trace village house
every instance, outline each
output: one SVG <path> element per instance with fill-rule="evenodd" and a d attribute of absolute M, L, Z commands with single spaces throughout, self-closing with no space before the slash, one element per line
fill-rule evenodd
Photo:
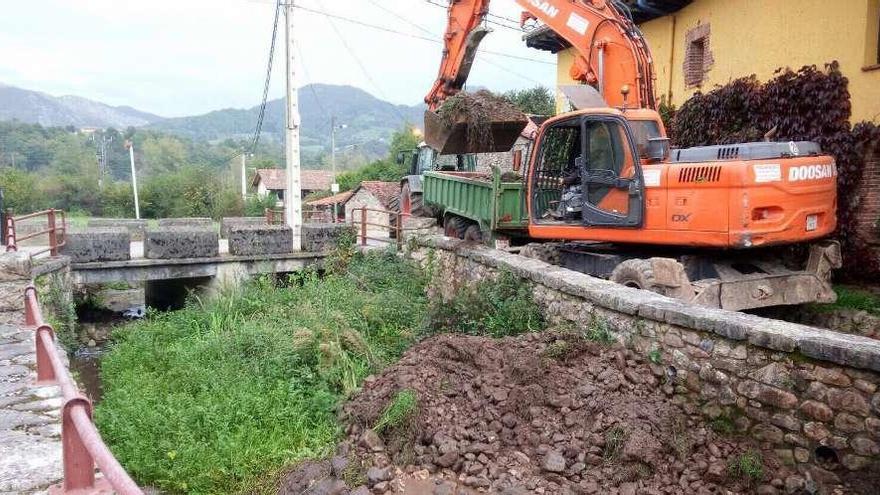
<path fill-rule="evenodd" d="M 391 214 L 384 212 L 397 210 L 399 200 L 400 186 L 398 182 L 364 181 L 352 191 L 352 195 L 345 204 L 345 219 L 358 225 L 362 220 L 363 211 L 354 211 L 360 208 L 366 208 L 383 211 L 366 211 L 366 218 L 368 235 L 376 237 L 389 237 L 389 225 L 395 220 Z"/>
<path fill-rule="evenodd" d="M 273 192 L 283 202 L 287 185 L 286 171 L 283 169 L 257 169 L 251 184 L 256 190 L 259 196 L 264 197 Z M 301 189 L 303 198 L 314 192 L 330 191 L 333 180 L 333 174 L 331 171 L 319 170 L 301 170 Z"/>
<path fill-rule="evenodd" d="M 344 206 L 353 195 L 353 191 L 344 191 L 344 192 L 307 202 L 303 211 L 305 223 L 333 223 L 345 221 L 345 213 Z M 336 215 L 334 215 L 334 205 L 336 209 Z"/>
<path fill-rule="evenodd" d="M 776 69 L 788 67 L 795 70 L 805 65 L 822 66 L 835 60 L 839 62 L 841 71 L 848 79 L 852 102 L 852 122 L 873 121 L 880 116 L 880 0 L 841 0 L 834 2 L 822 0 L 692 0 L 651 0 L 646 2 L 627 1 L 650 47 L 657 75 L 656 90 L 661 100 L 679 107 L 697 91 L 706 92 L 737 78 L 755 74 L 762 82 L 772 78 Z M 526 36 L 528 46 L 557 53 L 557 84 L 562 85 L 576 84 L 568 75 L 578 53 L 549 29 L 537 29 Z M 567 103 L 560 94 L 557 101 L 558 111 L 568 110 Z"/>

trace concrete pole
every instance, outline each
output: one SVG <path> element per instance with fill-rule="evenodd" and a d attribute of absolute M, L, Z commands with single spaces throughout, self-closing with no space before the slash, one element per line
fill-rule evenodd
<path fill-rule="evenodd" d="M 246 200 L 247 191 L 246 186 L 246 157 L 247 153 L 243 152 L 241 156 L 241 189 L 242 199 Z"/>
<path fill-rule="evenodd" d="M 300 147 L 299 136 L 300 117 L 298 109 L 298 99 L 296 83 L 295 62 L 296 47 L 295 42 L 294 8 L 295 0 L 288 0 L 285 6 L 286 28 L 286 124 L 285 141 L 287 188 L 285 194 L 286 205 L 285 210 L 286 223 L 293 230 L 293 251 L 301 251 L 301 235 L 302 215 Z"/>
<path fill-rule="evenodd" d="M 131 168 L 132 184 L 136 219 L 140 219 L 138 192 L 136 173 L 134 157 L 134 147 L 133 142 L 130 142 L 129 147 L 130 164 Z"/>
<path fill-rule="evenodd" d="M 336 170 L 335 147 L 336 120 L 335 116 L 331 116 L 331 141 L 330 145 L 331 149 L 331 162 L 332 180 L 332 184 L 336 185 Z M 331 206 L 331 221 L 336 224 L 337 218 L 337 204 L 334 202 Z M 337 191 L 335 187 L 331 186 L 331 193 L 335 195 Z"/>

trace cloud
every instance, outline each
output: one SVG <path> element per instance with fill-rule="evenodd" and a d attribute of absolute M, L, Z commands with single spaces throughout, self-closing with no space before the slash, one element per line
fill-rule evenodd
<path fill-rule="evenodd" d="M 0 20 L 0 82 L 56 94 L 74 94 L 116 105 L 129 105 L 166 116 L 188 115 L 228 107 L 245 107 L 257 104 L 261 94 L 274 7 L 272 0 L 91 0 L 83 3 L 66 0 L 42 0 L 38 2 L 16 2 L 4 6 L 4 15 Z M 342 20 L 330 20 L 319 14 L 298 10 L 295 22 L 300 50 L 295 55 L 300 83 L 315 82 L 353 85 L 396 103 L 414 104 L 420 101 L 435 79 L 442 49 L 438 43 L 372 29 Z M 299 5 L 414 35 L 440 38 L 446 23 L 446 11 L 422 0 L 297 0 Z M 536 81 L 548 86 L 554 83 L 555 66 L 509 59 L 495 55 L 481 55 L 471 74 L 470 83 L 498 90 L 533 86 Z M 551 55 L 524 47 L 520 32 L 497 27 L 484 43 L 483 49 L 553 62 Z M 278 50 L 271 96 L 283 95 L 284 53 Z M 512 0 L 495 0 L 492 12 L 518 19 L 519 9 Z M 283 48 L 283 25 L 279 37 L 279 48 Z"/>

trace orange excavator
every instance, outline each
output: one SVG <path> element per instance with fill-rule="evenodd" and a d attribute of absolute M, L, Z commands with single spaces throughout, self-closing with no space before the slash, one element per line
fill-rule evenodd
<path fill-rule="evenodd" d="M 556 241 L 552 258 L 566 267 L 703 305 L 737 310 L 768 306 L 834 301 L 836 296 L 830 285 L 831 270 L 841 265 L 840 244 L 824 239 L 836 230 L 836 162 L 811 142 L 760 142 L 670 150 L 654 92 L 655 73 L 649 47 L 623 2 L 608 0 L 515 0 L 524 9 L 523 22 L 536 19 L 577 51 L 568 73 L 581 85 L 560 88 L 576 110 L 553 117 L 539 127 L 522 184 L 524 230 L 530 240 Z M 440 73 L 426 98 L 426 142 L 440 151 L 467 128 L 437 125 L 436 114 L 446 100 L 463 89 L 480 42 L 489 31 L 484 25 L 490 0 L 450 0 Z M 466 216 L 467 209 L 440 202 L 431 206 L 440 212 L 449 233 L 481 232 L 484 239 L 500 237 L 510 232 L 488 232 L 484 221 Z M 491 131 L 504 139 L 489 140 L 493 149 L 458 149 L 470 153 L 510 150 L 509 122 L 502 122 Z M 808 254 L 794 266 L 790 246 L 809 245 Z"/>

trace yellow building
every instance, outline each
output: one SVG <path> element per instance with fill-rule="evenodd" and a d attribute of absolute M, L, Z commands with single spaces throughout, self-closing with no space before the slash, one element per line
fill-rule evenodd
<path fill-rule="evenodd" d="M 772 78 L 777 67 L 789 67 L 795 70 L 805 65 L 821 66 L 836 59 L 848 80 L 852 100 L 852 122 L 880 120 L 880 0 L 753 0 L 633 1 L 629 3 L 651 49 L 656 71 L 658 97 L 679 106 L 699 90 L 705 92 L 739 77 L 755 74 L 762 82 Z M 531 46 L 558 51 L 558 84 L 572 84 L 568 71 L 573 59 L 573 48 L 548 43 L 545 36 L 542 44 L 527 40 Z"/>

